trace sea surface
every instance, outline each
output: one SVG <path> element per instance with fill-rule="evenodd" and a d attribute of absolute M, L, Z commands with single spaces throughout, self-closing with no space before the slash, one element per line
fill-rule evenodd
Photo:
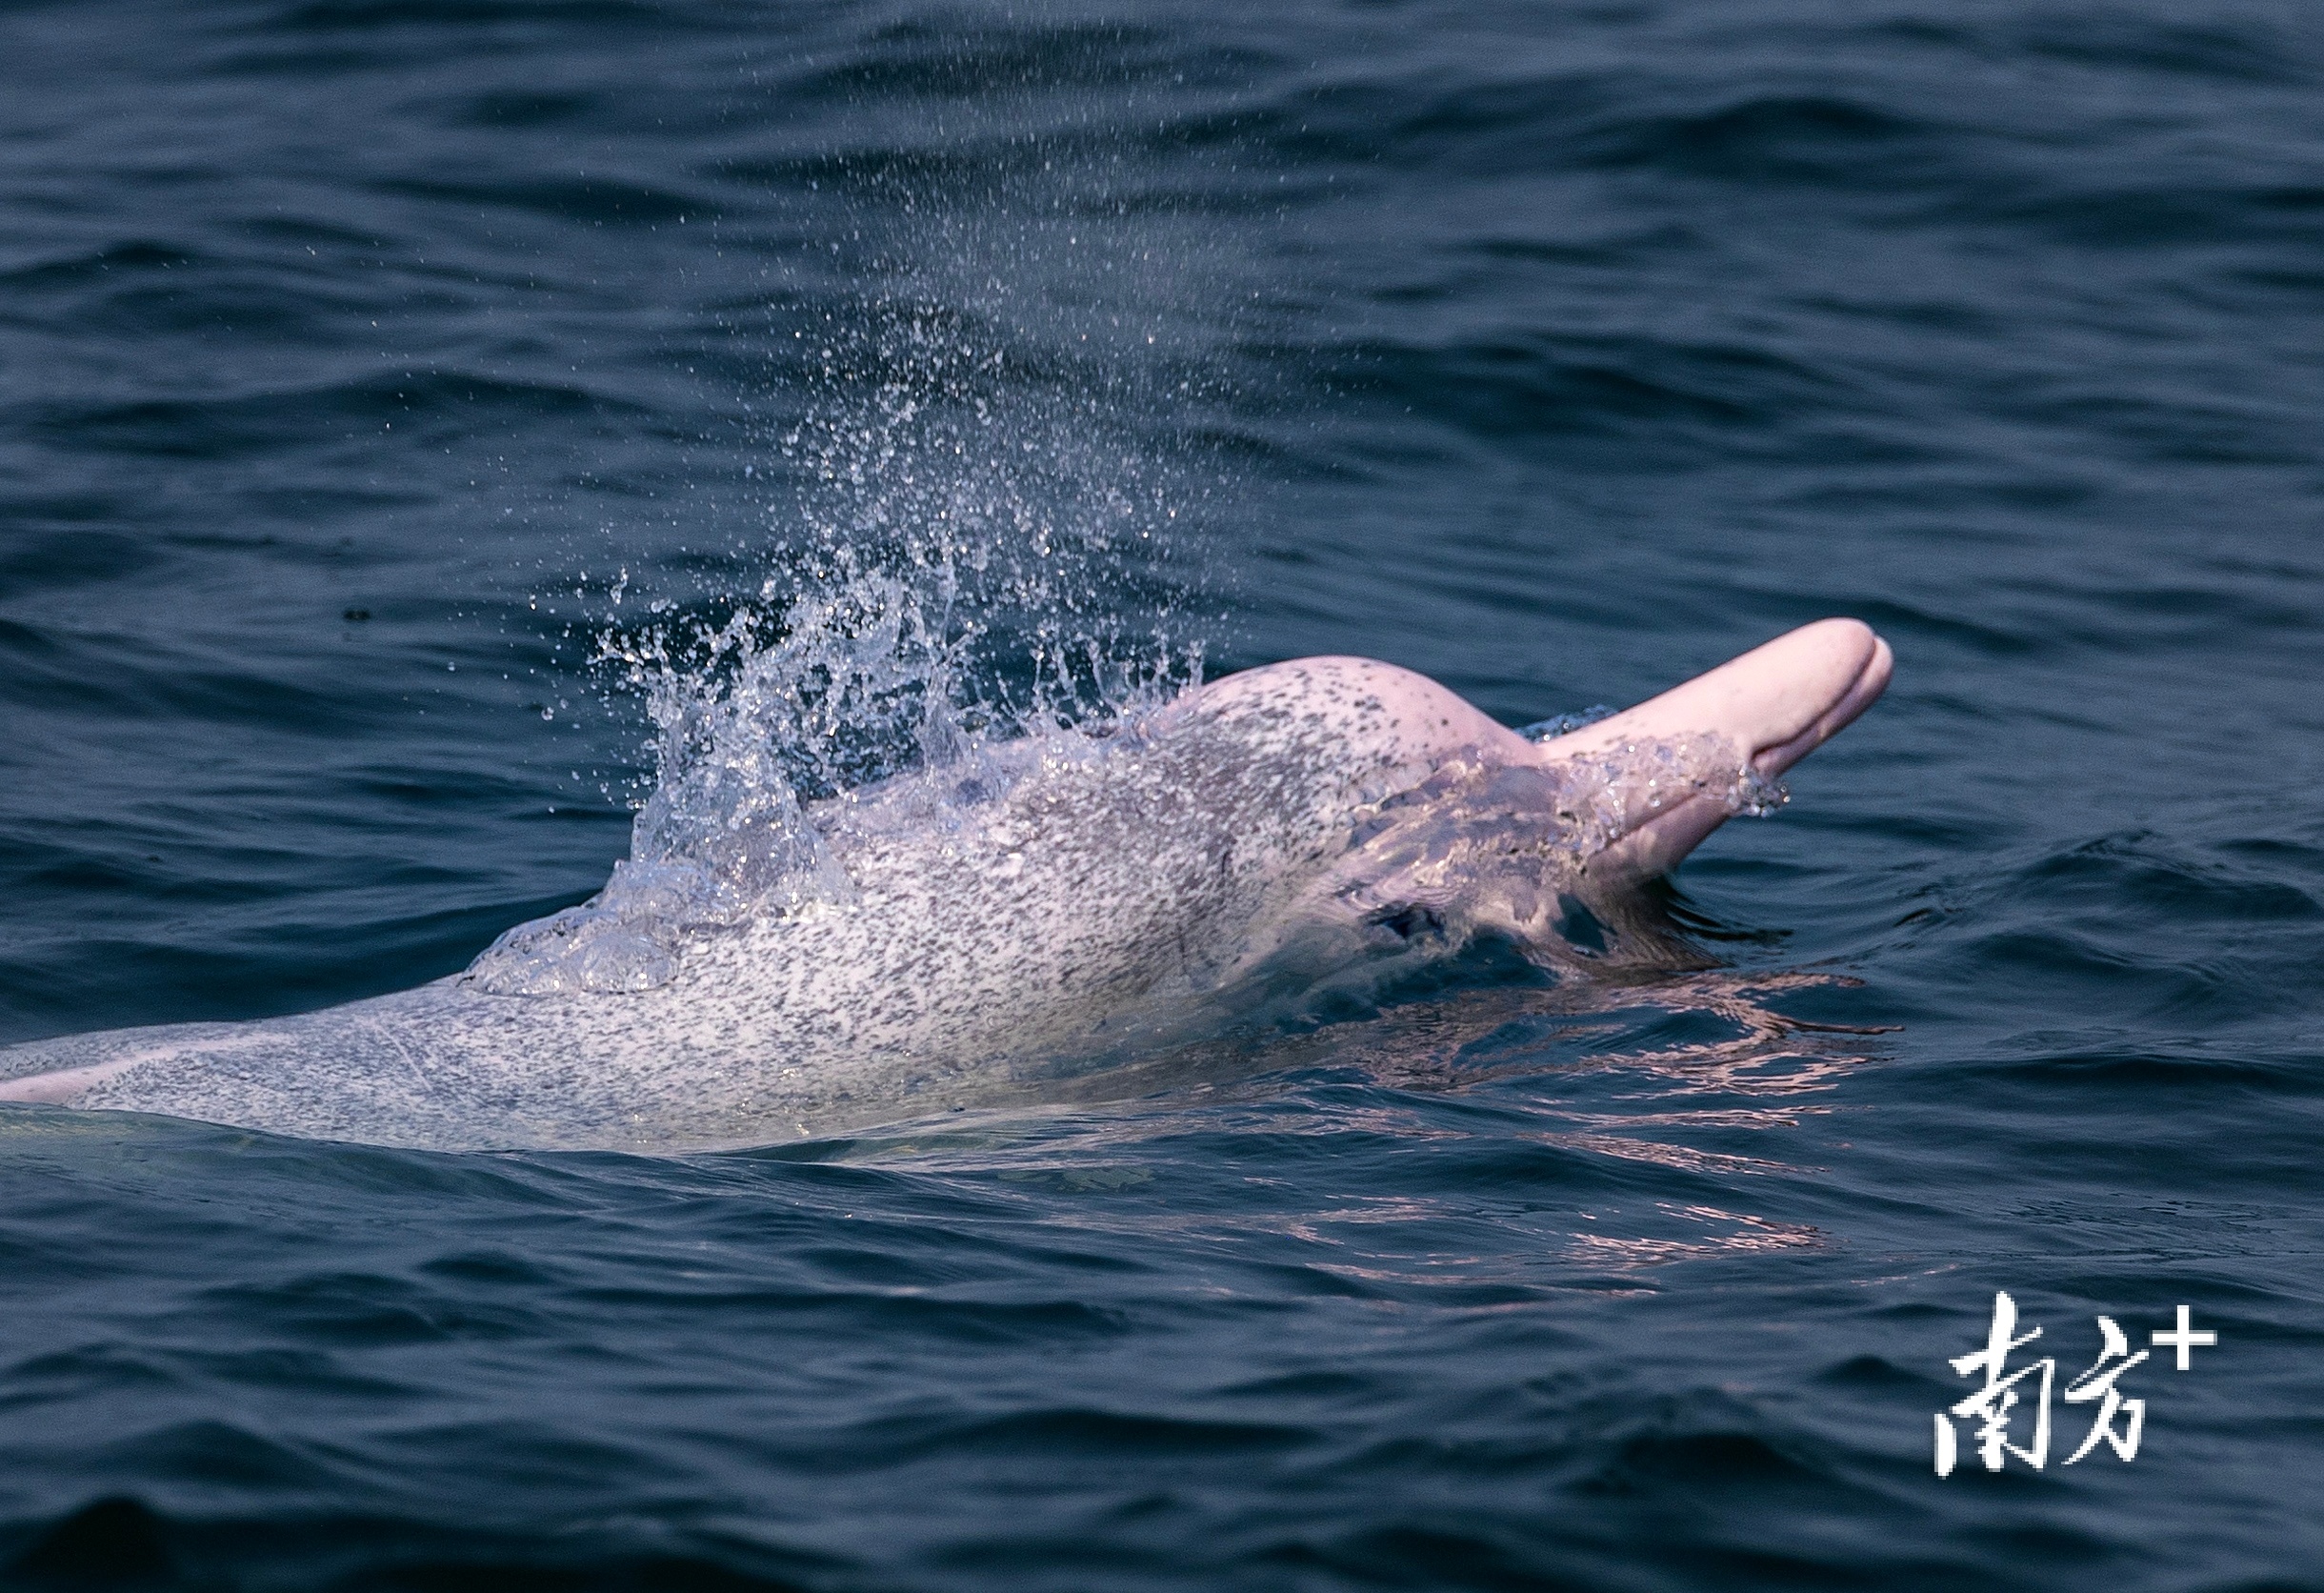
<path fill-rule="evenodd" d="M 1887 700 L 1793 775 L 1788 810 L 1717 834 L 1651 904 L 1692 965 L 1553 981 L 1489 956 L 1276 1042 L 1233 1078 L 717 1155 L 419 1154 L 50 1107 L 0 1107 L 0 1584 L 201 1589 L 2324 1589 L 2324 12 L 2303 0 L 1696 0 L 761 5 L 721 0 L 10 0 L 0 40 L 0 1039 L 308 1011 L 455 973 L 504 931 L 596 892 L 671 759 L 671 703 L 723 699 L 719 627 L 795 625 L 803 593 L 903 593 L 897 692 L 984 703 L 988 734 L 1182 670 L 1355 652 L 1431 673 L 1510 724 L 1644 696 L 1801 621 L 1858 615 L 1896 650 Z M 2054 1375 L 2046 1465 L 1986 1469 L 1971 1417 L 1940 1479 L 1935 1419 L 1968 1397 L 2003 1291 Z M 869 687 L 787 753 L 803 794 L 909 761 Z M 2183 1306 L 2213 1345 L 2154 1345 Z M 2032 1450 L 2037 1372 L 2007 1436 Z"/>

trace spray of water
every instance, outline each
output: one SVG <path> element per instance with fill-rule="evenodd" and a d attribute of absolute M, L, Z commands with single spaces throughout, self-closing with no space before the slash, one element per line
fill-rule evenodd
<path fill-rule="evenodd" d="M 1107 383 L 1085 371 L 1012 370 L 1012 337 L 938 306 L 876 304 L 793 330 L 791 369 L 814 395 L 802 417 L 760 438 L 788 485 L 768 507 L 759 590 L 691 611 L 658 602 L 642 621 L 608 626 L 595 661 L 644 701 L 653 728 L 654 786 L 634 819 L 631 855 L 591 903 L 509 932 L 476 961 L 471 980 L 502 994 L 647 990 L 671 978 L 689 941 L 763 917 L 825 911 L 849 899 L 848 878 L 831 859 L 813 810 L 908 770 L 974 761 L 992 743 L 1028 735 L 1103 736 L 1120 716 L 1163 700 L 1201 675 L 1201 649 L 1172 630 L 1182 617 L 1168 564 L 1185 474 L 1144 447 L 1106 406 Z"/>

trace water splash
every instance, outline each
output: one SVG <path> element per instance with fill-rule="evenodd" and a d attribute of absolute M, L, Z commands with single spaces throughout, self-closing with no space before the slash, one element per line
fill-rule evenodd
<path fill-rule="evenodd" d="M 477 959 L 467 977 L 484 990 L 515 995 L 646 990 L 672 978 L 689 942 L 761 919 L 842 906 L 852 893 L 810 809 L 911 770 L 963 763 L 994 742 L 1027 735 L 1103 734 L 1124 714 L 1160 702 L 1201 676 L 1201 645 L 1176 637 L 1180 595 L 1167 572 L 1181 474 L 1130 438 L 1103 408 L 1104 383 L 1020 370 L 1006 332 L 931 304 L 872 304 L 859 317 L 792 330 L 802 370 L 817 397 L 803 418 L 762 438 L 790 470 L 789 490 L 770 503 L 759 590 L 686 612 L 666 600 L 602 634 L 594 662 L 646 703 L 656 780 L 634 819 L 631 854 L 591 902 L 508 932 Z"/>
<path fill-rule="evenodd" d="M 1613 716 L 1617 710 L 1601 703 L 1580 711 L 1560 714 L 1518 727 L 1515 733 L 1530 741 L 1540 743 L 1567 735 Z"/>
<path fill-rule="evenodd" d="M 1698 796 L 1718 802 L 1730 816 L 1768 817 L 1790 801 L 1788 787 L 1757 770 L 1730 737 L 1711 731 L 1689 736 L 1629 741 L 1555 766 L 1561 848 L 1576 859 L 1586 859 L 1654 817 Z"/>
<path fill-rule="evenodd" d="M 1789 801 L 1788 790 L 1754 770 L 1732 739 L 1714 733 L 1629 741 L 1546 767 L 1453 760 L 1391 800 L 1358 830 L 1348 871 L 1365 880 L 1367 897 L 1432 900 L 1454 896 L 1461 882 L 1491 874 L 1507 874 L 1522 894 L 1546 879 L 1569 876 L 1638 826 L 1693 797 L 1710 797 L 1733 815 L 1765 817 Z"/>

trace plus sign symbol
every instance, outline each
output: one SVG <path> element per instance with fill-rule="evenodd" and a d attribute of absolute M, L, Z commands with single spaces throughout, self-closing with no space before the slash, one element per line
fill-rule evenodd
<path fill-rule="evenodd" d="M 2216 1331 L 2208 1330 L 2198 1331 L 2192 1328 L 2191 1308 L 2183 1303 L 2176 1307 L 2176 1325 L 2171 1332 L 2157 1330 L 2150 1336 L 2154 1345 L 2172 1348 L 2175 1351 L 2175 1369 L 2182 1372 L 2190 1369 L 2190 1352 L 2193 1348 L 2214 1346 L 2218 1342 Z"/>

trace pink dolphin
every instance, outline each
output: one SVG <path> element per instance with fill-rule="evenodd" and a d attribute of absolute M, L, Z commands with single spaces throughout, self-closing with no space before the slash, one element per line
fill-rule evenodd
<path fill-rule="evenodd" d="M 675 1147 L 762 1142 L 1005 1099 L 1049 1080 L 1263 1023 L 1320 991 L 1374 986 L 1396 971 L 1495 934 L 1556 961 L 1563 897 L 1603 902 L 1676 863 L 1733 814 L 1765 806 L 1773 779 L 1876 700 L 1893 667 L 1889 647 L 1859 621 L 1831 618 L 1793 632 L 1623 713 L 1540 743 L 1508 730 L 1425 676 L 1360 657 L 1304 658 L 1221 678 L 1097 737 L 1066 731 L 1004 742 L 806 809 L 772 835 L 733 825 L 700 857 L 626 861 L 592 903 L 509 932 L 464 975 L 318 1013 L 244 1024 L 190 1024 L 76 1037 L 0 1052 L 0 1100 L 154 1112 L 308 1136 L 407 1145 Z"/>

